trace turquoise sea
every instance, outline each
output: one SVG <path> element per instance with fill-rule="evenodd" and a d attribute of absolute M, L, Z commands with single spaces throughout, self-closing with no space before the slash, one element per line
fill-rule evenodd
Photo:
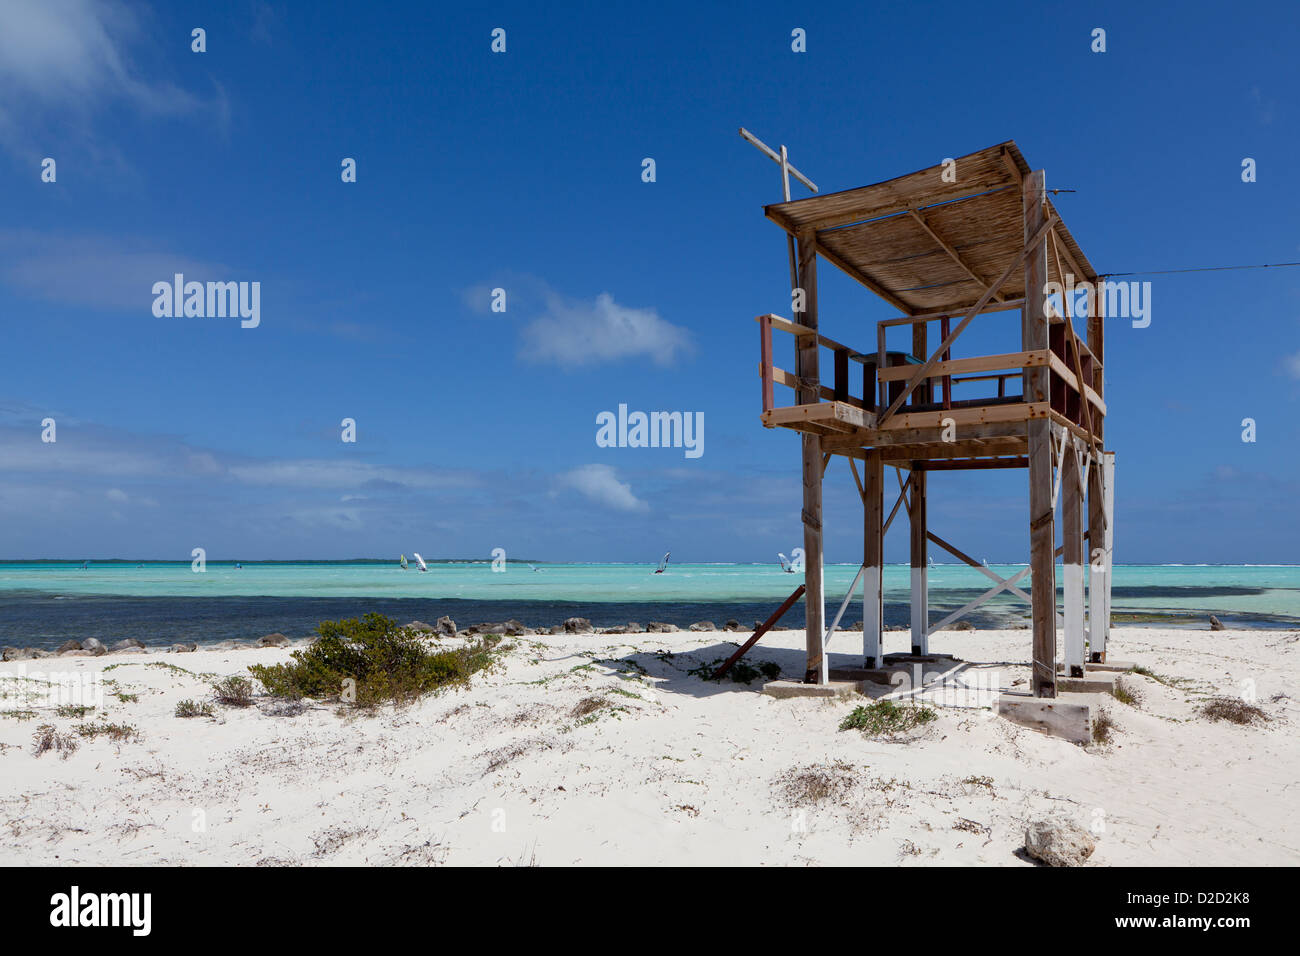
<path fill-rule="evenodd" d="M 395 561 L 296 562 L 210 562 L 200 574 L 187 562 L 98 562 L 0 562 L 0 645 L 47 647 L 87 635 L 109 640 L 135 636 L 149 644 L 256 637 L 273 631 L 304 637 L 321 620 L 379 611 L 404 621 L 450 615 L 461 625 L 514 618 L 532 626 L 552 625 L 577 614 L 600 626 L 656 620 L 683 626 L 700 620 L 738 620 L 747 627 L 771 613 L 802 579 L 771 564 L 672 564 L 659 576 L 649 564 L 507 564 L 505 571 L 493 571 L 489 561 L 431 563 L 428 573 L 401 569 Z M 1300 628 L 1300 566 L 1120 566 L 1114 568 L 1113 605 L 1115 620 L 1204 627 L 1211 612 L 1230 626 Z M 932 620 L 967 603 L 994 583 L 978 571 L 963 565 L 934 564 L 929 573 Z M 884 569 L 886 624 L 899 625 L 907 620 L 908 567 L 895 564 Z M 970 617 L 979 626 L 1012 625 L 1027 620 L 1027 605 L 1004 592 Z M 826 572 L 828 615 L 833 615 L 856 573 L 856 565 L 830 565 Z M 860 590 L 843 617 L 845 626 L 861 620 Z M 802 606 L 795 607 L 782 622 L 788 627 L 803 626 Z M 989 568 L 1003 578 L 1016 573 L 1021 567 L 995 564 Z"/>

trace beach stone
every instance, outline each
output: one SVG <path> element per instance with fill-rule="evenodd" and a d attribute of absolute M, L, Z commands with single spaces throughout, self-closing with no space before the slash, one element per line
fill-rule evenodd
<path fill-rule="evenodd" d="M 976 629 L 974 624 L 966 620 L 959 620 L 949 625 L 948 630 L 957 631 L 972 631 Z"/>
<path fill-rule="evenodd" d="M 55 653 L 62 654 L 69 652 L 82 650 L 82 646 L 81 642 L 74 640 L 67 641 L 58 648 Z"/>
<path fill-rule="evenodd" d="M 435 628 L 424 622 L 417 620 L 413 620 L 404 626 L 404 630 L 419 632 L 435 632 Z"/>
<path fill-rule="evenodd" d="M 848 630 L 857 632 L 861 632 L 863 629 L 863 622 L 859 621 L 849 627 Z"/>
<path fill-rule="evenodd" d="M 665 633 L 676 632 L 680 629 L 676 625 L 660 622 L 650 622 L 647 626 L 647 631 L 651 633 Z"/>
<path fill-rule="evenodd" d="M 728 619 L 724 626 L 725 630 L 730 631 L 740 631 L 742 628 L 738 620 L 732 619 Z"/>
<path fill-rule="evenodd" d="M 1091 835 L 1081 827 L 1069 821 L 1049 819 L 1040 819 L 1029 824 L 1026 830 L 1025 849 L 1029 856 L 1051 866 L 1081 866 L 1095 851 L 1095 842 Z"/>
<path fill-rule="evenodd" d="M 55 656 L 53 653 L 42 649 L 31 650 L 30 659 L 41 659 Z"/>
<path fill-rule="evenodd" d="M 115 642 L 110 648 L 110 652 L 136 651 L 145 647 L 143 642 L 133 638 L 127 638 Z"/>
<path fill-rule="evenodd" d="M 197 644 L 193 643 L 175 643 L 169 648 L 170 652 L 178 653 L 193 652 L 197 651 Z"/>
<path fill-rule="evenodd" d="M 98 639 L 91 637 L 82 642 L 82 650 L 95 656 L 99 656 L 107 653 L 107 647 Z"/>
<path fill-rule="evenodd" d="M 258 639 L 258 645 L 262 647 L 283 647 L 290 644 L 290 639 L 281 633 L 278 632 L 266 635 Z"/>
<path fill-rule="evenodd" d="M 511 619 L 502 625 L 504 634 L 511 637 L 518 636 L 522 636 L 536 634 L 533 629 L 514 619 Z"/>
<path fill-rule="evenodd" d="M 434 630 L 439 634 L 451 637 L 455 637 L 457 632 L 457 627 L 453 619 L 448 616 L 444 615 L 437 620 Z"/>
<path fill-rule="evenodd" d="M 695 632 L 704 632 L 718 630 L 712 621 L 703 621 L 701 622 L 697 622 L 689 626 L 689 630 Z"/>
<path fill-rule="evenodd" d="M 11 646 L 3 648 L 0 657 L 3 661 L 16 661 L 32 659 L 36 658 L 40 652 L 36 649 L 32 648 L 16 648 Z"/>
<path fill-rule="evenodd" d="M 563 625 L 555 625 L 541 630 L 548 634 L 553 635 L 565 633 L 565 629 Z"/>
<path fill-rule="evenodd" d="M 1209 615 L 1210 627 L 1211 631 L 1221 631 L 1225 629 L 1224 625 L 1221 622 L 1215 615 Z"/>
<path fill-rule="evenodd" d="M 639 622 L 629 622 L 624 629 L 625 633 L 644 633 L 646 629 Z"/>
<path fill-rule="evenodd" d="M 563 627 L 564 632 L 572 634 L 581 633 L 592 633 L 593 629 L 591 623 L 588 619 L 576 617 L 571 617 L 564 622 Z"/>

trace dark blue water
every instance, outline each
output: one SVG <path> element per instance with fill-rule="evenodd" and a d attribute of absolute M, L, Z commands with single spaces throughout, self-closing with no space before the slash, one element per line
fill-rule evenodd
<path fill-rule="evenodd" d="M 534 628 L 550 627 L 574 616 L 589 618 L 596 628 L 657 621 L 683 626 L 709 620 L 720 627 L 731 618 L 748 630 L 775 611 L 780 602 L 612 602 L 590 603 L 539 601 L 347 597 L 132 597 L 10 592 L 0 596 L 0 645 L 52 649 L 69 639 L 97 638 L 107 644 L 130 636 L 152 646 L 191 641 L 203 644 L 232 639 L 250 640 L 275 631 L 296 638 L 311 636 L 319 622 L 378 612 L 404 623 L 417 619 L 431 624 L 446 614 L 461 626 L 514 619 Z M 1027 608 L 986 605 L 966 617 L 975 627 L 1004 627 L 1027 623 Z M 932 621 L 961 606 L 980 593 L 974 590 L 952 589 L 931 596 Z M 1142 614 L 1136 622 L 1205 627 L 1205 614 Z M 1229 627 L 1296 626 L 1273 619 L 1219 611 L 1218 616 Z M 905 627 L 910 610 L 905 602 L 885 602 L 885 620 L 887 627 Z M 803 603 L 795 605 L 780 622 L 783 628 L 802 628 L 805 624 Z M 846 611 L 840 627 L 846 629 L 861 621 L 861 603 L 855 600 Z M 1116 610 L 1115 623 L 1124 624 L 1128 615 Z M 828 619 L 839 607 L 828 602 Z"/>

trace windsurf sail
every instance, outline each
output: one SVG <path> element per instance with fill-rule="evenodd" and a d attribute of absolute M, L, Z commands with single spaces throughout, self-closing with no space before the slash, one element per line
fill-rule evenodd
<path fill-rule="evenodd" d="M 400 557 L 400 565 L 402 569 L 408 569 L 408 563 L 406 558 L 403 553 Z"/>
<path fill-rule="evenodd" d="M 791 563 L 784 553 L 778 553 L 778 555 L 783 571 L 790 572 L 793 570 Z"/>
<path fill-rule="evenodd" d="M 426 573 L 428 570 L 426 563 L 418 552 L 412 552 L 419 570 Z"/>
<path fill-rule="evenodd" d="M 666 552 L 659 564 L 656 573 L 663 573 L 665 570 L 668 563 L 671 552 Z"/>

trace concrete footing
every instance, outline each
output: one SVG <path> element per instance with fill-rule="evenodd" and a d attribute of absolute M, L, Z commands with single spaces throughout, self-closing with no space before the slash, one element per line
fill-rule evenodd
<path fill-rule="evenodd" d="M 812 684 L 789 680 L 777 680 L 766 683 L 762 689 L 763 694 L 779 699 L 806 698 L 832 698 L 861 692 L 862 682 L 833 680 L 826 684 Z"/>
<path fill-rule="evenodd" d="M 1090 663 L 1086 664 L 1086 671 L 1113 672 L 1129 672 L 1134 671 L 1137 665 L 1132 662 L 1118 661 L 1112 661 L 1104 663 Z"/>
<path fill-rule="evenodd" d="M 1121 673 L 1117 672 L 1095 672 L 1086 674 L 1082 677 L 1074 677 L 1060 676 L 1057 680 L 1058 692 L 1065 693 L 1090 694 L 1108 694 L 1112 692 Z"/>

